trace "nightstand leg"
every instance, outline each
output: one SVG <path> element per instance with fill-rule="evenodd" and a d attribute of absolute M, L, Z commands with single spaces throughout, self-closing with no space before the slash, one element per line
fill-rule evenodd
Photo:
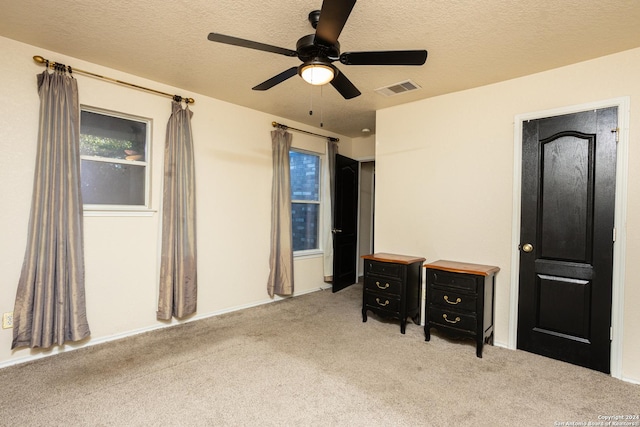
<path fill-rule="evenodd" d="M 412 319 L 414 323 L 415 324 L 419 325 L 420 323 L 420 313 L 417 313 L 416 315 L 412 317 Z"/>
<path fill-rule="evenodd" d="M 476 354 L 478 358 L 482 358 L 483 342 L 483 341 L 481 338 L 478 342 L 477 340 L 477 345 Z"/>
<path fill-rule="evenodd" d="M 362 311 L 362 316 L 363 320 L 361 321 L 366 322 L 367 322 L 367 311 L 368 310 L 364 309 Z"/>
<path fill-rule="evenodd" d="M 425 325 L 424 329 L 425 335 L 425 341 L 430 341 L 430 329 L 428 325 Z"/>
<path fill-rule="evenodd" d="M 401 321 L 401 333 L 404 334 L 405 334 L 406 328 L 406 318 L 402 320 Z"/>
<path fill-rule="evenodd" d="M 485 339 L 485 343 L 488 344 L 493 345 L 494 343 L 494 335 L 492 331 L 491 334 Z"/>

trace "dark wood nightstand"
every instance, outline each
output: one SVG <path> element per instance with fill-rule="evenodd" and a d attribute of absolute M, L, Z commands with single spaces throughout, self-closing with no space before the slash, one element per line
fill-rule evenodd
<path fill-rule="evenodd" d="M 367 311 L 370 310 L 379 315 L 400 319 L 401 324 L 401 334 L 405 333 L 407 316 L 411 316 L 415 323 L 420 323 L 420 315 L 422 272 L 422 265 L 426 258 L 384 253 L 378 253 L 362 256 L 364 260 L 364 279 L 362 312 L 363 322 L 367 322 Z"/>
<path fill-rule="evenodd" d="M 469 337 L 476 340 L 476 355 L 481 358 L 483 345 L 486 341 L 493 345 L 494 319 L 494 299 L 495 275 L 500 269 L 495 266 L 483 265 L 441 260 L 426 265 L 426 316 L 424 329 L 426 342 L 430 340 L 430 328 L 434 327 L 454 337 Z"/>

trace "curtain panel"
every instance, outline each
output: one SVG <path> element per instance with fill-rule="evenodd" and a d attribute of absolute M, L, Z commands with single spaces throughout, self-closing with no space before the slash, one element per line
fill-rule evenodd
<path fill-rule="evenodd" d="M 338 142 L 328 139 L 327 142 L 327 158 L 326 167 L 322 169 L 324 174 L 323 185 L 323 224 L 324 222 L 323 230 L 324 240 L 323 245 L 324 255 L 323 266 L 325 282 L 332 282 L 333 278 L 333 220 L 334 214 L 333 210 L 335 195 L 335 159 L 338 152 Z"/>
<path fill-rule="evenodd" d="M 36 77 L 40 103 L 40 116 L 32 200 L 25 256 L 18 285 L 14 310 L 14 323 L 12 347 L 48 348 L 56 344 L 60 345 L 67 341 L 77 341 L 90 336 L 90 330 L 86 315 L 85 292 L 85 276 L 83 246 L 83 208 L 80 183 L 79 124 L 80 114 L 77 81 L 59 69 L 52 73 L 46 71 Z"/>
<path fill-rule="evenodd" d="M 168 320 L 172 317 L 183 318 L 197 312 L 197 268 L 195 166 L 191 122 L 192 113 L 187 106 L 183 109 L 180 103 L 172 101 L 172 113 L 168 122 L 166 136 L 164 158 L 163 214 L 162 221 L 162 240 L 159 295 L 157 317 L 161 320 Z"/>
<path fill-rule="evenodd" d="M 271 240 L 269 266 L 270 270 L 267 287 L 269 296 L 273 298 L 275 294 L 286 296 L 292 295 L 294 288 L 293 265 L 293 245 L 292 240 L 290 168 L 289 153 L 292 141 L 292 135 L 281 128 L 271 132 L 272 142 L 272 160 L 273 166 L 272 189 L 271 220 Z"/>

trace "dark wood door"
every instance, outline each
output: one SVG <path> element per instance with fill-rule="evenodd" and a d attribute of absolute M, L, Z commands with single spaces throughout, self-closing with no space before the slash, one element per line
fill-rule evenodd
<path fill-rule="evenodd" d="M 602 109 L 530 121 L 523 124 L 522 185 L 518 333 L 517 348 L 604 372 L 610 373 L 610 343 L 613 253 L 617 119 L 617 108 Z"/>
<path fill-rule="evenodd" d="M 334 257 L 333 264 L 333 278 L 332 291 L 336 292 L 355 283 L 357 279 L 357 235 L 358 213 L 358 180 L 359 176 L 358 161 L 336 154 L 335 165 L 335 190 L 334 213 L 333 240 Z"/>

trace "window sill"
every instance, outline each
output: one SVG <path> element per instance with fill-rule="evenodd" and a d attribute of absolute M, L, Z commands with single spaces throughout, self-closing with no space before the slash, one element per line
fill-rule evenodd
<path fill-rule="evenodd" d="M 158 210 L 144 208 L 140 209 L 105 209 L 89 208 L 85 207 L 83 211 L 83 216 L 86 217 L 150 217 L 154 215 Z"/>
<path fill-rule="evenodd" d="M 294 252 L 293 256 L 295 260 L 296 259 L 305 259 L 318 258 L 323 257 L 324 253 L 324 251 L 317 249 L 319 250 L 311 250 Z"/>

